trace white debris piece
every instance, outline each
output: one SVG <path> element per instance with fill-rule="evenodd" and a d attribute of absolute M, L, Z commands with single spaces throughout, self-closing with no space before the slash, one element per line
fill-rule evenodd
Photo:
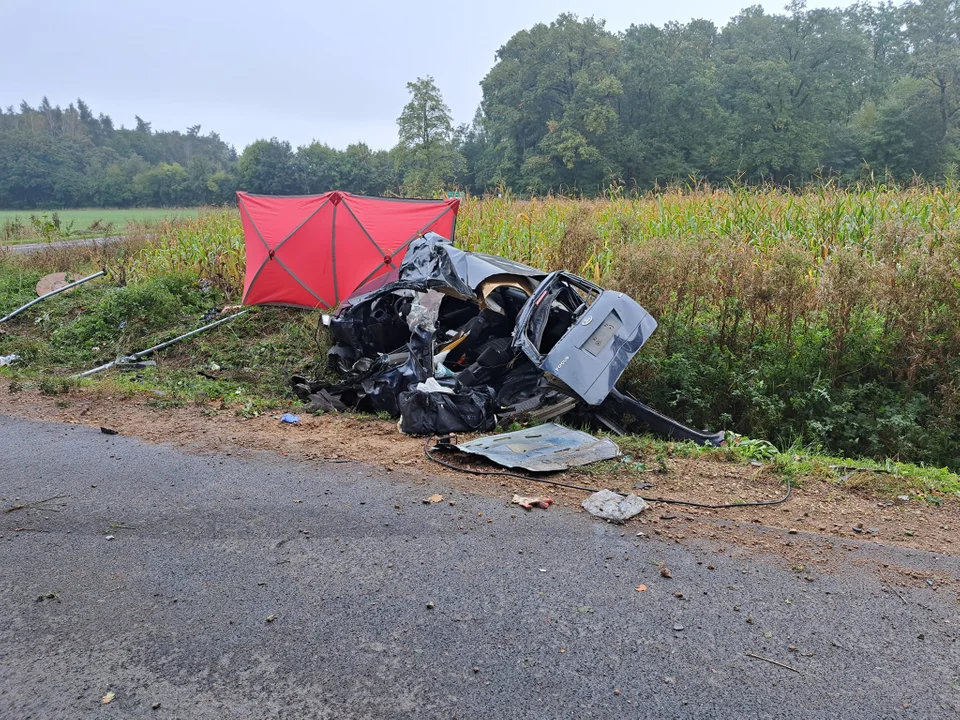
<path fill-rule="evenodd" d="M 649 508 L 648 503 L 641 498 L 632 494 L 625 496 L 620 495 L 609 490 L 602 490 L 591 495 L 582 502 L 582 507 L 594 516 L 616 523 L 622 523 Z"/>
<path fill-rule="evenodd" d="M 432 393 L 437 392 L 435 393 L 455 394 L 453 389 L 445 386 L 441 386 L 435 378 L 429 377 L 425 382 L 421 382 L 416 385 L 415 390 L 419 392 Z"/>
<path fill-rule="evenodd" d="M 16 354 L 11 354 L 6 356 L 0 356 L 0 367 L 12 364 L 20 359 L 20 356 Z"/>

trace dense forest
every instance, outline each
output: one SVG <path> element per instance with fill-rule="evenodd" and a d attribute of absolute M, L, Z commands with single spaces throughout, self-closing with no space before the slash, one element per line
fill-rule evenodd
<path fill-rule="evenodd" d="M 922 0 L 899 5 L 860 3 L 844 9 L 807 9 L 803 2 L 792 2 L 782 14 L 767 14 L 759 5 L 745 9 L 720 29 L 705 19 L 662 26 L 634 25 L 619 34 L 607 31 L 602 20 L 566 15 L 517 33 L 497 52 L 495 64 L 481 83 L 483 98 L 472 123 L 456 127 L 431 77 L 409 83 L 410 101 L 398 117 L 399 143 L 394 149 L 376 151 L 361 143 L 340 150 L 319 142 L 297 148 L 275 138 L 252 143 L 239 154 L 215 133 L 201 134 L 199 126 L 167 133 L 138 118 L 134 129 L 120 128 L 80 100 L 64 109 L 47 102 L 0 109 L 0 208 L 211 204 L 231 201 L 236 189 L 275 194 L 320 192 L 334 188 L 365 194 L 430 195 L 460 188 L 477 194 L 504 187 L 521 194 L 555 191 L 591 195 L 617 188 L 644 190 L 696 177 L 711 182 L 798 184 L 829 179 L 842 183 L 908 182 L 918 177 L 935 182 L 956 175 L 960 145 L 960 1 Z"/>

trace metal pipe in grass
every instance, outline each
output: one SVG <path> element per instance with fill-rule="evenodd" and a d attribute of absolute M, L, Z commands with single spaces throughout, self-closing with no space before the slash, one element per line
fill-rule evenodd
<path fill-rule="evenodd" d="M 123 357 L 87 371 L 70 376 L 71 379 L 86 377 L 114 367 L 119 363 L 135 362 L 156 352 L 188 338 L 211 329 L 236 318 L 249 312 L 249 308 L 230 316 L 218 320 L 148 349 Z"/>
<path fill-rule="evenodd" d="M 102 276 L 106 275 L 106 271 L 101 271 L 64 286 L 56 289 L 37 298 L 17 309 L 0 319 L 0 323 L 6 322 L 32 306 L 46 299 Z"/>

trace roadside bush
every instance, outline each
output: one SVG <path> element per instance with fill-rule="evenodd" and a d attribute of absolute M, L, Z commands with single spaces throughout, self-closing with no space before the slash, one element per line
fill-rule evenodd
<path fill-rule="evenodd" d="M 26 303 L 36 297 L 35 288 L 43 273 L 32 270 L 26 270 L 15 266 L 2 264 L 0 268 L 0 317 L 4 316 L 9 312 Z"/>
<path fill-rule="evenodd" d="M 138 343 L 151 332 L 179 328 L 185 317 L 194 316 L 214 306 L 219 297 L 212 293 L 202 292 L 195 275 L 180 273 L 153 278 L 144 282 L 107 290 L 94 304 L 85 308 L 78 317 L 53 333 L 53 344 L 63 347 L 76 349 L 97 346 L 117 347 L 119 352 L 127 351 L 128 339 Z"/>

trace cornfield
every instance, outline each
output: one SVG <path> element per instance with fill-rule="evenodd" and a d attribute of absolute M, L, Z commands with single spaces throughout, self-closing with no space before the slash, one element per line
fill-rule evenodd
<path fill-rule="evenodd" d="M 852 455 L 881 455 L 960 468 L 960 187 L 935 187 L 840 189 L 826 186 L 794 193 L 776 189 L 688 189 L 633 198 L 615 197 L 590 201 L 558 197 L 528 200 L 505 197 L 465 200 L 458 219 L 457 241 L 462 247 L 497 254 L 547 270 L 563 268 L 632 295 L 658 319 L 660 328 L 629 369 L 626 383 L 645 400 L 689 423 L 726 427 L 787 445 L 806 444 Z M 199 272 L 235 298 L 242 288 L 244 255 L 238 212 L 220 209 L 165 230 L 155 248 L 143 252 L 132 270 L 135 277 L 184 270 Z"/>

